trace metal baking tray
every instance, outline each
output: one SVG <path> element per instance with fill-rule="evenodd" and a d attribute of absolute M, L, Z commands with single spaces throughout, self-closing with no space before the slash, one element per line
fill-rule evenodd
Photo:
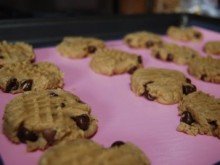
<path fill-rule="evenodd" d="M 90 36 L 102 38 L 106 41 L 107 47 L 126 51 L 137 54 L 142 56 L 145 67 L 155 67 L 175 69 L 182 72 L 191 79 L 198 89 L 216 96 L 220 99 L 220 85 L 205 82 L 195 79 L 187 73 L 187 67 L 160 61 L 151 57 L 149 50 L 128 48 L 121 39 L 126 34 L 134 31 L 145 30 L 154 32 L 161 35 L 166 42 L 175 42 L 165 35 L 167 29 L 170 25 L 183 26 L 194 26 L 200 30 L 205 34 L 205 40 L 200 43 L 186 43 L 176 42 L 176 43 L 189 46 L 195 49 L 205 56 L 202 50 L 202 46 L 206 41 L 214 39 L 220 39 L 220 21 L 216 19 L 186 14 L 173 14 L 169 15 L 123 16 L 90 17 L 42 19 L 32 19 L 8 20 L 0 21 L 0 40 L 15 41 L 24 41 L 34 45 L 36 56 L 36 62 L 43 61 L 49 61 L 54 63 L 59 66 L 64 73 L 64 80 L 65 84 L 64 89 L 74 93 L 91 106 L 93 115 L 97 116 L 99 123 L 99 128 L 96 135 L 92 139 L 101 144 L 107 147 L 113 142 L 117 140 L 129 141 L 134 143 L 144 151 L 153 165 L 186 165 L 193 165 L 197 164 L 204 165 L 212 165 L 220 160 L 220 139 L 213 137 L 204 135 L 192 136 L 176 131 L 176 128 L 179 123 L 177 104 L 173 105 L 164 105 L 154 102 L 149 101 L 141 97 L 136 96 L 130 89 L 130 74 L 119 75 L 110 77 L 94 73 L 89 67 L 90 58 L 80 59 L 76 60 L 63 57 L 56 51 L 54 46 L 61 41 L 63 37 L 72 35 L 79 36 Z M 36 165 L 43 151 L 39 151 L 28 153 L 24 144 L 17 145 L 10 142 L 1 132 L 0 135 L 0 153 L 5 165 L 24 164 Z M 5 106 L 15 95 L 8 94 L 0 92 L 0 117 L 2 118 Z M 2 119 L 0 122 L 0 128 L 2 128 Z"/>
<path fill-rule="evenodd" d="M 189 14 L 150 14 L 146 15 L 134 15 L 130 16 L 120 15 L 98 16 L 71 17 L 55 18 L 43 18 L 27 19 L 5 20 L 0 21 L 0 40 L 16 41 L 20 40 L 25 41 L 34 45 L 38 47 L 46 46 L 55 44 L 61 41 L 64 36 L 71 35 L 91 36 L 98 37 L 104 39 L 120 39 L 126 34 L 130 32 L 141 30 L 146 30 L 160 34 L 165 34 L 167 28 L 171 25 L 182 26 L 197 26 L 216 31 L 220 32 L 220 19 Z"/>

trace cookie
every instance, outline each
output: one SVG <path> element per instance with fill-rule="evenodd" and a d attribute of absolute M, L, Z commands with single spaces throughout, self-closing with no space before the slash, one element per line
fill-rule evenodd
<path fill-rule="evenodd" d="M 97 163 L 97 164 L 102 165 L 102 164 L 109 165 L 150 165 L 150 163 L 149 159 L 137 146 L 130 142 L 127 142 L 125 143 L 121 141 L 115 141 L 111 146 L 111 148 L 105 150 L 105 152 L 99 156 Z"/>
<path fill-rule="evenodd" d="M 145 31 L 139 31 L 141 32 L 136 32 L 127 34 L 123 39 L 126 44 L 130 47 L 135 48 L 148 48 L 148 49 L 153 47 L 157 45 L 160 45 L 162 42 L 162 40 L 160 36 L 154 33 Z"/>
<path fill-rule="evenodd" d="M 151 67 L 153 68 L 145 68 L 139 69 L 134 72 L 131 77 L 131 90 L 138 96 L 143 96 L 147 99 L 151 101 L 155 101 L 162 104 L 173 104 L 177 103 L 181 100 L 183 96 L 195 91 L 196 91 L 196 86 L 192 84 L 191 83 L 190 79 L 186 78 L 184 74 L 178 71 L 169 69 L 155 68 Z"/>
<path fill-rule="evenodd" d="M 39 165 L 47 165 L 51 164 L 56 165 L 66 164 L 71 165 L 123 165 L 150 165 L 150 163 L 148 159 L 144 154 L 138 147 L 131 143 L 126 143 L 122 142 L 118 143 L 118 147 L 117 145 L 117 141 L 113 146 L 109 148 L 105 148 L 101 145 L 91 140 L 85 139 L 79 139 L 77 140 L 60 144 L 56 146 L 52 147 L 41 156 L 39 163 Z"/>
<path fill-rule="evenodd" d="M 43 62 L 35 63 L 37 64 L 22 62 L 24 63 L 14 63 L 8 64 L 0 68 L 0 88 L 6 93 L 19 93 L 32 90 L 52 89 L 62 87 L 63 85 L 63 74 L 61 70 L 55 65 L 51 63 L 47 62 Z"/>
<path fill-rule="evenodd" d="M 183 65 L 190 64 L 188 63 L 196 57 L 200 57 L 199 56 L 198 52 L 197 52 L 191 48 L 184 46 L 179 46 L 175 44 L 169 44 L 167 43 L 153 48 L 151 54 L 154 57 L 163 61 L 172 62 L 173 62 L 177 64 Z"/>
<path fill-rule="evenodd" d="M 188 42 L 192 41 L 193 42 L 198 42 L 202 40 L 203 38 L 203 34 L 198 30 L 191 27 L 178 27 L 172 26 L 168 28 L 167 33 L 168 36 L 176 40 L 178 40 Z"/>
<path fill-rule="evenodd" d="M 179 112 L 179 116 L 181 117 L 179 126 L 177 127 L 177 131 L 183 132 L 190 135 L 199 135 L 197 134 L 214 136 L 220 138 L 220 99 L 215 98 L 215 97 L 200 91 L 198 91 L 185 96 L 184 96 L 178 107 Z"/>
<path fill-rule="evenodd" d="M 199 57 L 201 58 L 197 58 L 190 62 L 189 66 L 188 67 L 188 73 L 195 77 L 195 78 L 199 79 L 203 81 L 214 83 L 220 83 L 220 59 L 216 59 L 209 57 Z"/>
<path fill-rule="evenodd" d="M 31 45 L 27 43 L 23 42 L 20 42 L 10 43 L 6 41 L 2 41 L 1 43 L 0 41 L 0 67 L 4 66 L 5 64 L 21 62 L 33 62 L 35 58 L 35 54 L 33 49 Z"/>
<path fill-rule="evenodd" d="M 49 89 L 51 90 L 33 91 L 29 91 L 15 97 L 6 105 L 5 110 L 3 117 L 3 132 L 8 138 L 10 140 L 15 143 L 26 143 L 28 151 L 43 150 L 48 147 L 57 144 L 61 142 L 73 140 L 80 138 L 88 138 L 95 134 L 97 130 L 97 121 L 95 117 L 91 116 L 91 109 L 89 105 L 81 101 L 79 97 L 67 91 L 60 89 Z"/>
<path fill-rule="evenodd" d="M 105 43 L 101 39 L 88 37 L 64 37 L 63 41 L 56 47 L 57 51 L 63 56 L 67 57 L 68 58 L 84 58 L 88 56 L 93 54 L 98 49 L 103 48 L 105 47 Z"/>
<path fill-rule="evenodd" d="M 203 47 L 203 49 L 207 54 L 214 55 L 220 55 L 220 41 L 208 41 L 208 43 L 207 41 Z"/>
<path fill-rule="evenodd" d="M 120 50 L 113 49 L 109 49 L 105 48 L 106 49 L 101 49 L 96 52 L 92 58 L 90 62 L 90 65 L 91 69 L 97 73 L 110 76 L 115 75 L 122 74 L 127 72 L 131 74 L 137 69 L 141 67 L 142 67 L 142 57 L 135 54 L 128 53 Z"/>

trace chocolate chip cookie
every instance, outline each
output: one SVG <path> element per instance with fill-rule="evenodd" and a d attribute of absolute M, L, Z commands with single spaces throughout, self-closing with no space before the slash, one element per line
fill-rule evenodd
<path fill-rule="evenodd" d="M 196 78 L 201 80 L 204 81 L 214 83 L 220 83 L 220 59 L 216 59 L 209 57 L 199 57 L 201 58 L 196 58 L 190 62 L 189 67 L 188 65 L 188 70 L 189 74 L 190 74 Z"/>
<path fill-rule="evenodd" d="M 145 31 L 138 31 L 140 32 L 135 32 L 127 34 L 124 38 L 125 39 L 123 39 L 126 44 L 130 47 L 135 48 L 148 48 L 148 49 L 153 47 L 157 45 L 160 45 L 162 42 L 162 40 L 160 36 L 154 33 Z"/>
<path fill-rule="evenodd" d="M 21 62 L 33 62 L 35 58 L 35 54 L 33 48 L 32 49 L 32 45 L 29 44 L 24 42 L 19 42 L 11 43 L 6 41 L 2 41 L 1 43 L 0 41 L 0 67 L 4 66 L 5 64 Z"/>
<path fill-rule="evenodd" d="M 93 165 L 91 164 L 98 165 L 150 165 L 150 163 L 148 159 L 144 154 L 138 147 L 131 143 L 117 142 L 109 148 L 106 148 L 99 144 L 94 142 L 94 141 L 86 139 L 79 139 L 74 141 L 68 142 L 52 147 L 42 155 L 41 159 L 40 157 L 39 165 L 47 165 L 51 164 L 56 165 L 66 164 L 71 165 Z M 59 157 L 55 156 L 59 154 Z"/>
<path fill-rule="evenodd" d="M 193 42 L 198 42 L 202 40 L 203 38 L 203 34 L 198 30 L 194 28 L 190 27 L 178 27 L 172 26 L 167 29 L 167 35 L 172 38 L 176 40 L 178 40 L 188 42 L 192 41 Z"/>
<path fill-rule="evenodd" d="M 97 130 L 97 122 L 96 118 L 91 115 L 91 109 L 89 105 L 81 101 L 79 97 L 67 91 L 60 89 L 55 89 L 53 90 L 29 91 L 24 93 L 20 95 L 15 97 L 6 105 L 5 110 L 3 117 L 3 132 L 8 138 L 10 140 L 15 143 L 26 143 L 28 152 L 29 151 L 39 150 L 37 149 L 43 150 L 48 147 L 57 144 L 61 142 L 73 140 L 80 138 L 88 138 L 95 134 Z"/>
<path fill-rule="evenodd" d="M 203 49 L 207 54 L 212 55 L 220 55 L 220 41 L 208 41 L 208 43 L 207 41 L 203 47 Z"/>
<path fill-rule="evenodd" d="M 13 63 L 5 65 L 1 68 L 0 69 L 0 88 L 6 93 L 19 93 L 32 90 L 52 89 L 62 87 L 63 85 L 63 72 L 54 64 L 48 62 L 30 63 L 23 62 L 19 63 Z"/>
<path fill-rule="evenodd" d="M 151 67 L 153 68 L 145 68 L 139 69 L 132 74 L 131 79 L 131 90 L 138 96 L 143 96 L 147 99 L 151 101 L 157 101 L 158 103 L 165 104 L 173 104 L 177 103 L 181 100 L 183 96 L 196 91 L 196 86 L 192 84 L 190 79 L 186 78 L 186 76 L 182 73 L 178 71 L 169 69 L 155 68 Z"/>
<path fill-rule="evenodd" d="M 181 117 L 179 126 L 177 127 L 177 131 L 180 131 L 190 135 L 197 135 L 197 134 L 214 136 L 220 138 L 220 99 L 215 98 L 215 97 L 205 93 L 201 91 L 197 91 L 186 96 L 184 96 L 178 107 L 179 112 L 179 116 Z"/>
<path fill-rule="evenodd" d="M 184 65 L 189 64 L 189 62 L 196 57 L 199 57 L 199 53 L 191 48 L 184 46 L 179 46 L 175 44 L 171 44 L 165 43 L 161 45 L 153 48 L 151 54 L 154 57 L 163 61 L 172 62 L 176 63 L 177 64 Z"/>
<path fill-rule="evenodd" d="M 91 69 L 97 73 L 110 76 L 115 75 L 122 74 L 127 72 L 131 74 L 137 69 L 141 67 L 142 67 L 142 57 L 135 54 L 128 53 L 120 50 L 112 49 L 104 48 L 106 49 L 101 49 L 96 52 L 95 53 L 92 57 L 90 64 Z"/>
<path fill-rule="evenodd" d="M 70 58 L 84 58 L 95 53 L 97 49 L 104 48 L 105 46 L 105 44 L 103 40 L 97 38 L 87 37 L 64 37 L 63 41 L 56 47 L 57 51 L 63 56 Z"/>

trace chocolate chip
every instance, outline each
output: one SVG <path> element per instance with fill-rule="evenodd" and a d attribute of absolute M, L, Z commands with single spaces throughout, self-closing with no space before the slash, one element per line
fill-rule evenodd
<path fill-rule="evenodd" d="M 151 81 L 147 82 L 144 86 L 145 86 L 145 89 L 149 83 L 150 84 L 154 82 L 155 81 Z"/>
<path fill-rule="evenodd" d="M 145 90 L 145 91 L 142 95 L 147 99 L 150 101 L 153 101 L 157 98 L 153 96 L 151 95 L 150 95 L 148 90 Z"/>
<path fill-rule="evenodd" d="M 147 85 L 153 83 L 153 81 L 150 81 L 148 82 L 144 85 L 145 89 L 144 93 L 141 95 L 143 96 L 150 101 L 154 101 L 156 98 L 156 97 L 151 95 L 150 93 L 149 95 L 149 91 L 147 89 Z"/>
<path fill-rule="evenodd" d="M 33 80 L 29 79 L 27 80 L 22 80 L 21 83 L 21 87 L 23 91 L 30 91 L 32 88 Z"/>
<path fill-rule="evenodd" d="M 138 56 L 138 63 L 141 64 L 143 63 L 142 57 L 140 56 Z"/>
<path fill-rule="evenodd" d="M 132 41 L 132 39 L 128 38 L 127 37 L 126 41 L 129 45 Z"/>
<path fill-rule="evenodd" d="M 66 106 L 65 103 L 62 102 L 60 105 L 61 108 L 64 108 Z"/>
<path fill-rule="evenodd" d="M 146 42 L 146 47 L 149 48 L 153 46 L 155 44 L 153 42 L 149 40 L 149 41 Z"/>
<path fill-rule="evenodd" d="M 198 39 L 201 38 L 201 34 L 196 32 L 195 34 L 194 32 L 194 37 Z"/>
<path fill-rule="evenodd" d="M 78 116 L 74 117 L 70 117 L 76 122 L 76 124 L 79 128 L 83 130 L 87 130 L 89 128 L 90 120 L 90 118 L 86 115 L 85 114 Z"/>
<path fill-rule="evenodd" d="M 196 89 L 197 91 L 196 86 L 192 85 L 191 86 L 187 85 L 183 85 L 182 89 L 183 93 L 183 94 L 188 95 L 188 94 L 196 91 Z"/>
<path fill-rule="evenodd" d="M 190 112 L 186 111 L 185 112 L 184 111 L 182 115 L 184 116 L 182 116 L 180 121 L 186 123 L 186 124 L 191 125 L 194 121 L 195 123 L 195 121 L 192 116 Z"/>
<path fill-rule="evenodd" d="M 213 121 L 209 122 L 209 123 L 211 127 L 212 132 L 213 131 L 217 129 L 218 127 L 217 122 L 216 121 Z"/>
<path fill-rule="evenodd" d="M 157 52 L 155 55 L 156 58 L 159 59 L 160 59 L 160 52 Z"/>
<path fill-rule="evenodd" d="M 6 91 L 7 93 L 13 90 L 17 90 L 19 86 L 19 84 L 16 78 L 13 78 L 9 79 L 6 85 L 5 93 Z"/>
<path fill-rule="evenodd" d="M 190 84 L 191 84 L 191 80 L 188 78 L 186 78 L 186 82 Z"/>
<path fill-rule="evenodd" d="M 133 74 L 137 69 L 137 68 L 138 67 L 135 66 L 131 67 L 128 71 L 129 74 Z"/>
<path fill-rule="evenodd" d="M 56 97 L 58 96 L 59 95 L 54 92 L 50 92 L 49 95 L 55 97 Z"/>
<path fill-rule="evenodd" d="M 191 57 L 194 58 L 197 56 L 194 54 L 192 54 Z"/>
<path fill-rule="evenodd" d="M 18 129 L 17 136 L 22 143 L 26 143 L 26 141 L 30 141 L 34 142 L 37 141 L 38 137 L 34 132 L 30 131 L 23 126 L 23 124 L 21 124 L 21 125 Z"/>
<path fill-rule="evenodd" d="M 87 49 L 89 53 L 96 53 L 94 52 L 98 49 L 94 46 L 88 46 Z"/>
<path fill-rule="evenodd" d="M 4 59 L 4 56 L 0 55 L 0 59 Z"/>
<path fill-rule="evenodd" d="M 169 53 L 167 56 L 166 61 L 173 61 L 173 55 Z"/>
<path fill-rule="evenodd" d="M 116 142 L 112 143 L 111 147 L 119 147 L 125 144 L 123 141 L 114 141 Z"/>
<path fill-rule="evenodd" d="M 43 131 L 43 137 L 47 140 L 48 144 L 48 145 L 52 145 L 53 144 L 55 140 L 56 130 L 51 129 L 47 129 Z"/>
<path fill-rule="evenodd" d="M 205 81 L 205 80 L 207 76 L 206 74 L 202 74 L 200 78 L 201 80 Z"/>

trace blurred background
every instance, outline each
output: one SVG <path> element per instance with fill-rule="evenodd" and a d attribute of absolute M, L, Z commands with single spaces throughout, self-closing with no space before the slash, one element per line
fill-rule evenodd
<path fill-rule="evenodd" d="M 109 15 L 116 14 L 129 15 L 136 14 L 159 13 L 190 13 L 207 16 L 220 18 L 220 0 L 0 0 L 0 19 L 26 18 L 51 17 L 75 16 L 90 15 Z"/>

